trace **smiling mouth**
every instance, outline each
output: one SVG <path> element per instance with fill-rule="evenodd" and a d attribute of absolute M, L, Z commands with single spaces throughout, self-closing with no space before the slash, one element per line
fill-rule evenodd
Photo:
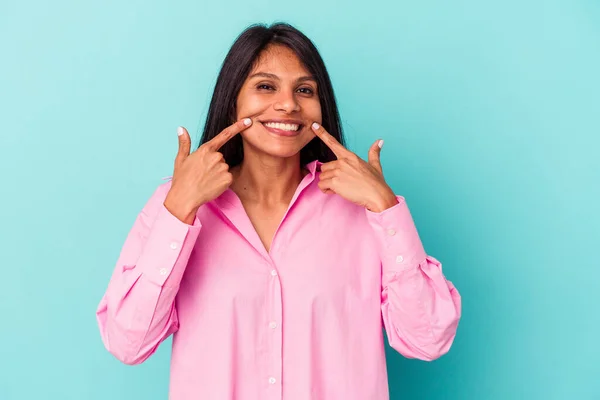
<path fill-rule="evenodd" d="M 263 125 L 267 127 L 276 129 L 281 130 L 289 131 L 292 132 L 300 130 L 302 126 L 301 124 L 285 123 L 273 122 L 263 122 Z"/>
<path fill-rule="evenodd" d="M 277 135 L 284 136 L 293 136 L 297 134 L 302 130 L 303 126 L 302 124 L 290 123 L 286 123 L 267 121 L 261 121 L 261 124 L 269 131 Z"/>

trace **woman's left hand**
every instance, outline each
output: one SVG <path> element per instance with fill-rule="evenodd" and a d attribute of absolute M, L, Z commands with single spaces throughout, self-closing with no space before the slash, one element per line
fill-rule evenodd
<path fill-rule="evenodd" d="M 382 140 L 376 141 L 371 147 L 368 154 L 368 163 L 343 146 L 320 125 L 316 129 L 313 123 L 312 130 L 333 152 L 338 160 L 322 164 L 320 179 L 318 185 L 324 193 L 335 193 L 356 204 L 364 207 L 373 212 L 381 212 L 398 203 L 397 199 L 393 191 L 385 182 L 380 161 L 380 155 Z"/>

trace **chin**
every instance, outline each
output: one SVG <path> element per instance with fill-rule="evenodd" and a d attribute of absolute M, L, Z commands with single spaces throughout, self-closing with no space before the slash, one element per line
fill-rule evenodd
<path fill-rule="evenodd" d="M 296 156 L 304 146 L 304 145 L 297 144 L 269 143 L 264 142 L 257 146 L 251 146 L 258 152 L 272 157 L 283 158 L 288 158 Z"/>
<path fill-rule="evenodd" d="M 273 157 L 282 158 L 289 158 L 298 155 L 302 148 L 314 138 L 305 133 L 294 137 L 273 137 L 269 135 L 252 135 L 244 134 L 242 135 L 246 144 L 247 150 Z"/>

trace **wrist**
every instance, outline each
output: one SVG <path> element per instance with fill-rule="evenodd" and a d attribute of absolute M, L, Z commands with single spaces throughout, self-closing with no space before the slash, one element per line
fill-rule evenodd
<path fill-rule="evenodd" d="M 193 224 L 197 211 L 199 207 L 197 206 L 191 205 L 179 200 L 176 198 L 167 196 L 163 204 L 164 206 L 170 213 L 181 221 L 189 225 Z"/>
<path fill-rule="evenodd" d="M 390 190 L 385 193 L 378 196 L 371 202 L 369 207 L 366 208 L 375 213 L 379 213 L 384 211 L 398 204 L 398 200 L 395 194 Z"/>

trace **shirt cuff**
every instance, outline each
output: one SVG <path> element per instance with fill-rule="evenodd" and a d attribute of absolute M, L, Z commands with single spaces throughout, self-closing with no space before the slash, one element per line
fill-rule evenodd
<path fill-rule="evenodd" d="M 161 205 L 148 237 L 138 264 L 142 269 L 142 274 L 145 279 L 160 286 L 167 284 L 171 286 L 177 286 L 181 280 L 190 255 L 202 226 L 197 216 L 196 216 L 192 225 L 187 224 L 172 215 L 165 206 Z"/>
<path fill-rule="evenodd" d="M 379 213 L 366 210 L 368 222 L 373 228 L 378 239 L 381 244 L 381 253 L 383 273 L 397 273 L 409 269 L 417 268 L 420 264 L 426 260 L 427 255 L 404 197 L 400 196 L 396 196 L 399 203 Z"/>

